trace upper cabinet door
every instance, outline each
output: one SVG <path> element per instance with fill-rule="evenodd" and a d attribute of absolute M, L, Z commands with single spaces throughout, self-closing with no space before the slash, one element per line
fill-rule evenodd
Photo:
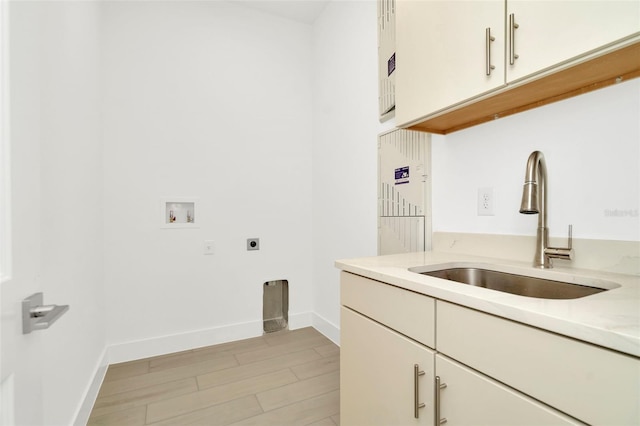
<path fill-rule="evenodd" d="M 416 119 L 489 92 L 505 85 L 505 0 L 466 1 L 426 0 L 398 0 L 396 8 L 396 43 L 397 47 L 396 90 L 396 124 L 401 126 Z"/>
<path fill-rule="evenodd" d="M 640 0 L 556 1 L 522 0 L 507 0 L 507 81 L 512 82 L 568 61 L 573 60 L 592 51 L 640 32 Z M 510 65 L 509 60 L 511 55 L 510 18 L 512 14 L 517 28 L 513 28 L 513 53 L 518 56 Z"/>

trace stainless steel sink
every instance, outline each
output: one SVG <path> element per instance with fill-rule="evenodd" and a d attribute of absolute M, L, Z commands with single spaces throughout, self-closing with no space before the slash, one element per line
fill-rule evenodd
<path fill-rule="evenodd" d="M 444 269 L 425 271 L 411 270 L 421 274 L 502 292 L 529 297 L 547 299 L 576 299 L 605 291 L 609 289 L 584 285 L 528 276 L 496 271 L 474 267 L 454 267 Z"/>

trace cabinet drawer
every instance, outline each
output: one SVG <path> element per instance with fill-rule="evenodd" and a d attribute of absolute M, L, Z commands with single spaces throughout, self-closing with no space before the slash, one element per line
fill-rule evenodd
<path fill-rule="evenodd" d="M 433 298 L 345 272 L 341 272 L 341 304 L 350 308 L 431 348 L 435 348 L 435 302 Z"/>
<path fill-rule="evenodd" d="M 627 425 L 640 424 L 640 360 L 634 357 L 598 347 L 518 323 L 438 300 L 437 311 L 437 347 L 438 351 L 585 422 L 592 424 Z"/>
<path fill-rule="evenodd" d="M 447 424 L 456 425 L 489 425 L 520 426 L 582 425 L 582 423 L 497 382 L 441 355 L 436 355 L 436 371 L 442 382 L 446 387 L 440 390 L 440 418 L 447 418 Z"/>

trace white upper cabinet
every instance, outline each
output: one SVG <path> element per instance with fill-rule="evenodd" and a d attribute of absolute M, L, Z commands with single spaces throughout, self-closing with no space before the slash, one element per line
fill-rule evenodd
<path fill-rule="evenodd" d="M 640 31 L 640 0 L 575 1 L 508 0 L 507 5 L 507 26 L 508 60 L 513 46 L 514 54 L 518 56 L 507 68 L 507 80 L 511 82 L 565 62 L 630 36 Z M 513 31 L 513 43 L 509 43 L 510 19 L 511 14 L 517 27 Z"/>
<path fill-rule="evenodd" d="M 504 50 L 505 46 L 505 0 L 475 1 L 421 1 L 401 0 L 397 2 L 396 21 L 397 74 L 396 79 L 396 116 L 398 124 L 409 122 L 419 117 L 448 107 L 462 101 L 503 86 L 505 82 Z M 489 57 L 491 69 L 487 72 Z"/>
<path fill-rule="evenodd" d="M 619 77 L 630 78 L 637 76 L 640 66 L 638 55 L 640 43 L 640 0 L 579 0 L 557 1 L 525 0 L 485 0 L 469 1 L 447 0 L 398 0 L 396 7 L 396 126 L 438 133 L 445 133 L 615 83 Z"/>

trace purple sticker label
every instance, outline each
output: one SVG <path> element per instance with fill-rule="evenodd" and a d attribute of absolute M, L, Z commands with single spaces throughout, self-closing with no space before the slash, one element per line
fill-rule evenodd
<path fill-rule="evenodd" d="M 409 183 L 409 166 L 399 168 L 395 169 L 395 183 L 396 185 Z"/>
<path fill-rule="evenodd" d="M 390 76 L 393 72 L 395 69 L 395 51 L 388 61 L 388 76 Z"/>

